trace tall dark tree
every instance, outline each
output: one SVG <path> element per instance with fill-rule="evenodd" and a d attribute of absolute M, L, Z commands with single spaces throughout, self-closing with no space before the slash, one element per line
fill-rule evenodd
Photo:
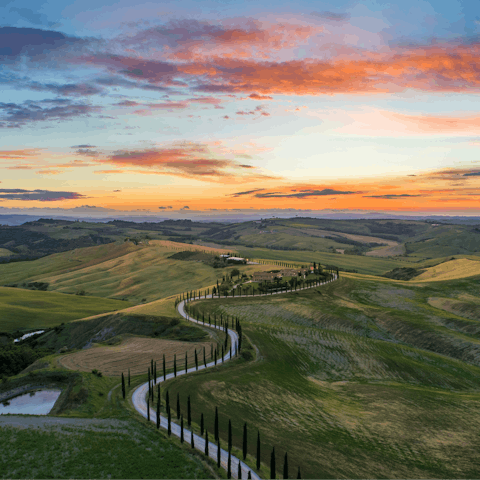
<path fill-rule="evenodd" d="M 216 407 L 215 412 L 215 417 L 214 430 L 215 440 L 218 440 L 219 438 L 219 420 L 218 411 L 218 407 Z"/>
<path fill-rule="evenodd" d="M 125 381 L 123 371 L 121 376 L 122 384 L 122 394 L 124 400 L 126 395 L 125 390 Z"/>
<path fill-rule="evenodd" d="M 156 360 L 154 363 L 154 384 L 156 384 L 157 373 Z"/>
<path fill-rule="evenodd" d="M 195 348 L 195 367 L 198 372 L 198 358 L 197 351 Z"/>
<path fill-rule="evenodd" d="M 163 354 L 163 372 L 164 382 L 166 379 L 166 365 L 165 354 Z"/>
<path fill-rule="evenodd" d="M 180 425 L 181 431 L 180 440 L 182 444 L 184 441 L 184 425 L 183 416 L 182 414 L 181 419 Z"/>
<path fill-rule="evenodd" d="M 187 423 L 189 427 L 191 424 L 191 404 L 190 395 L 188 395 L 187 406 Z"/>
<path fill-rule="evenodd" d="M 220 467 L 221 465 L 221 451 L 220 440 L 218 437 L 217 442 L 217 467 Z"/>
<path fill-rule="evenodd" d="M 270 470 L 270 479 L 275 479 L 276 477 L 276 473 L 275 454 L 275 448 L 273 447 L 271 455 Z"/>
<path fill-rule="evenodd" d="M 147 400 L 147 420 L 150 421 L 150 397 L 148 397 Z"/>
<path fill-rule="evenodd" d="M 238 463 L 238 467 L 237 478 L 240 480 L 241 480 L 242 476 L 242 473 L 241 462 L 239 459 Z"/>
<path fill-rule="evenodd" d="M 208 458 L 209 454 L 209 446 L 208 433 L 208 429 L 205 434 L 205 454 Z"/>
<path fill-rule="evenodd" d="M 148 368 L 148 394 L 150 398 L 151 395 L 151 391 L 150 393 L 151 387 L 151 377 L 150 368 Z"/>
<path fill-rule="evenodd" d="M 160 396 L 157 402 L 156 420 L 156 425 L 158 430 L 160 427 Z"/>
<path fill-rule="evenodd" d="M 194 434 L 192 430 L 191 435 L 191 448 L 194 449 L 195 447 L 194 438 Z"/>
<path fill-rule="evenodd" d="M 247 478 L 250 480 L 252 479 L 251 473 L 251 469 L 250 471 L 249 469 Z"/>
<path fill-rule="evenodd" d="M 168 429 L 167 431 L 169 437 L 171 434 L 171 412 L 169 408 L 168 413 Z M 168 395 L 168 392 L 167 393 Z"/>
<path fill-rule="evenodd" d="M 185 373 L 187 373 L 188 369 L 188 352 L 186 352 L 185 357 Z"/>
<path fill-rule="evenodd" d="M 205 414 L 201 413 L 200 426 L 201 432 L 202 437 L 204 433 L 204 415 Z"/>
<path fill-rule="evenodd" d="M 217 362 L 217 349 L 215 349 L 214 356 L 214 363 L 216 366 Z"/>
<path fill-rule="evenodd" d="M 169 393 L 167 389 L 166 396 L 166 408 L 167 414 L 170 410 L 170 408 Z"/>
<path fill-rule="evenodd" d="M 244 425 L 243 434 L 243 458 L 244 462 L 246 460 L 247 452 L 247 424 L 245 421 Z"/>
<path fill-rule="evenodd" d="M 229 418 L 228 431 L 228 450 L 231 451 L 232 447 L 232 426 L 231 421 Z"/>
<path fill-rule="evenodd" d="M 177 419 L 181 418 L 180 417 L 180 402 L 179 393 L 177 393 Z"/>
<path fill-rule="evenodd" d="M 228 454 L 227 474 L 227 478 L 230 479 L 231 477 L 231 451 L 229 451 Z"/>
<path fill-rule="evenodd" d="M 261 455 L 260 447 L 260 435 L 258 431 L 257 440 L 257 450 L 256 467 L 258 471 L 260 468 L 260 453 Z"/>
<path fill-rule="evenodd" d="M 288 469 L 288 457 L 287 452 L 285 453 L 284 462 L 283 477 L 284 479 L 288 479 L 289 478 Z"/>
<path fill-rule="evenodd" d="M 222 343 L 222 354 L 221 358 L 222 360 L 222 364 L 224 361 L 224 347 Z"/>
<path fill-rule="evenodd" d="M 174 376 L 175 378 L 177 373 L 176 366 L 176 354 L 174 354 Z"/>
<path fill-rule="evenodd" d="M 297 478 L 297 479 L 301 479 L 302 478 L 301 475 L 300 467 L 298 467 Z"/>

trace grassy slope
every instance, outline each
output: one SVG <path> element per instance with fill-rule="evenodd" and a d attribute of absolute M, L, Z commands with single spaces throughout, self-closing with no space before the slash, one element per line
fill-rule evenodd
<path fill-rule="evenodd" d="M 54 326 L 90 315 L 124 308 L 130 304 L 122 301 L 90 297 L 85 297 L 74 295 L 68 295 L 52 292 L 33 291 L 15 288 L 0 287 L 0 331 L 13 331 L 19 329 L 33 329 Z"/>
<path fill-rule="evenodd" d="M 262 460 L 268 465 L 271 446 L 275 445 L 280 472 L 284 453 L 287 449 L 291 468 L 301 465 L 304 478 L 373 477 L 473 477 L 480 467 L 475 451 L 479 448 L 480 406 L 479 323 L 429 306 L 428 299 L 432 296 L 478 295 L 477 279 L 405 287 L 397 282 L 379 282 L 349 278 L 314 291 L 267 299 L 219 300 L 200 302 L 200 308 L 241 317 L 244 332 L 260 350 L 262 360 L 253 364 L 235 364 L 170 383 L 170 395 L 192 396 L 195 417 L 204 411 L 208 429 L 212 430 L 214 406 L 219 406 L 221 435 L 225 442 L 228 419 L 232 420 L 235 445 L 240 446 L 243 423 L 246 419 L 250 427 L 250 452 L 254 455 L 256 428 L 260 430 L 263 441 Z"/>
<path fill-rule="evenodd" d="M 171 243 L 166 246 L 161 242 L 152 242 L 151 245 L 135 246 L 130 243 L 86 248 L 54 255 L 31 262 L 22 262 L 6 265 L 0 265 L 0 273 L 7 283 L 26 281 L 39 281 L 49 283 L 49 290 L 67 293 L 75 293 L 80 290 L 85 290 L 87 294 L 103 297 L 125 298 L 139 304 L 145 297 L 149 301 L 160 299 L 186 291 L 203 288 L 208 285 L 213 285 L 233 268 L 238 268 L 244 273 L 250 274 L 257 270 L 269 269 L 265 266 L 246 266 L 221 268 L 217 269 L 199 262 L 168 259 L 182 247 L 189 250 L 192 246 Z"/>
<path fill-rule="evenodd" d="M 253 259 L 264 259 L 289 262 L 288 261 L 303 263 L 307 264 L 313 261 L 336 266 L 347 269 L 354 269 L 361 273 L 379 275 L 398 267 L 407 266 L 412 265 L 408 262 L 404 262 L 400 260 L 387 259 L 353 255 L 346 255 L 321 252 L 297 251 L 280 251 L 258 248 L 236 247 L 242 256 Z"/>
<path fill-rule="evenodd" d="M 7 256 L 12 255 L 12 251 L 11 253 L 8 249 L 2 248 L 0 248 L 0 257 L 5 256 Z"/>
<path fill-rule="evenodd" d="M 154 425 L 139 417 L 127 400 L 122 400 L 119 378 L 98 377 L 89 373 L 65 372 L 56 362 L 58 354 L 40 360 L 48 367 L 28 374 L 21 374 L 10 380 L 8 385 L 0 385 L 0 390 L 17 385 L 43 382 L 48 374 L 63 374 L 74 378 L 72 386 L 62 391 L 60 406 L 55 405 L 53 415 L 63 417 L 108 419 L 97 427 L 86 424 L 77 426 L 53 427 L 45 430 L 38 428 L 26 430 L 0 426 L 0 435 L 8 440 L 10 448 L 0 450 L 0 466 L 1 478 L 110 478 L 160 478 L 218 478 L 218 472 L 198 454 L 190 451 L 190 447 L 168 437 L 164 429 L 157 432 Z M 137 385 L 146 381 L 146 374 L 132 379 L 131 387 L 126 388 L 130 393 Z M 26 462 L 25 455 L 28 450 L 28 458 Z"/>

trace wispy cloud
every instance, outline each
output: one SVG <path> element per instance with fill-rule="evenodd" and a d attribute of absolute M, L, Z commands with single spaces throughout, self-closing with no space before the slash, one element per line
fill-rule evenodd
<path fill-rule="evenodd" d="M 0 199 L 30 201 L 39 201 L 44 202 L 69 200 L 85 198 L 85 196 L 76 192 L 54 191 L 42 190 L 38 189 L 36 190 L 14 189 L 0 189 Z"/>
<path fill-rule="evenodd" d="M 318 190 L 313 189 L 311 190 L 301 190 L 297 192 L 291 193 L 270 192 L 262 193 L 256 193 L 254 196 L 258 198 L 302 198 L 322 196 L 339 195 L 349 195 L 361 193 L 362 192 L 350 191 L 344 191 L 325 188 L 326 189 Z"/>

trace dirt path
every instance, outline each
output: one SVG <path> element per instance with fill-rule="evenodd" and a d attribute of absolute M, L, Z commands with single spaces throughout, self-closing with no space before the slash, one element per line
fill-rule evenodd
<path fill-rule="evenodd" d="M 134 407 L 144 418 L 148 418 L 146 397 L 148 390 L 148 382 L 140 386 L 133 392 L 132 399 Z M 238 458 L 231 455 L 231 470 L 232 478 L 238 479 L 238 464 L 241 463 L 241 479 L 247 479 L 249 471 L 253 480 L 261 480 L 255 471 Z M 205 450 L 205 440 L 184 427 L 184 438 L 185 442 L 190 443 L 192 434 L 193 434 L 195 448 L 203 453 Z M 177 305 L 177 310 L 181 316 L 190 321 L 203 325 L 203 323 L 192 318 L 185 312 L 185 299 Z M 228 333 L 231 339 L 232 351 L 232 357 L 236 356 L 237 350 L 238 334 L 229 328 Z M 209 442 L 209 457 L 216 461 L 219 447 L 214 443 Z M 221 449 L 221 465 L 226 471 L 228 467 L 228 451 Z M 171 434 L 180 437 L 181 429 L 179 425 L 171 421 Z M 163 375 L 157 378 L 155 382 L 160 383 L 174 377 L 173 373 L 169 373 L 164 379 Z M 160 415 L 160 424 L 161 428 L 168 429 L 168 419 Z M 337 277 L 334 273 L 334 278 L 330 281 L 307 287 L 297 290 L 304 290 L 336 281 Z M 177 371 L 177 376 L 184 375 L 196 371 L 195 367 L 186 370 Z M 155 408 L 150 408 L 150 420 L 155 423 L 157 419 Z M 202 370 L 216 365 L 213 361 L 205 365 L 199 365 L 198 370 Z M 227 352 L 225 356 L 216 363 L 221 363 L 230 360 L 230 352 Z M 256 298 L 252 296 L 243 295 L 229 298 Z M 221 326 L 211 326 L 211 328 L 216 328 L 221 331 Z M 274 292 L 273 295 L 291 292 Z M 270 296 L 270 294 L 262 294 L 256 296 Z M 205 297 L 191 299 L 204 300 Z M 211 293 L 207 298 L 213 298 Z"/>

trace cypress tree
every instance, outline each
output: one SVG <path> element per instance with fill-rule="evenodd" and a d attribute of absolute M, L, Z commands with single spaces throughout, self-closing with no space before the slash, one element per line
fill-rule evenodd
<path fill-rule="evenodd" d="M 191 448 L 193 449 L 195 448 L 194 439 L 194 434 L 195 433 L 191 432 Z"/>
<path fill-rule="evenodd" d="M 285 453 L 284 462 L 283 477 L 284 479 L 288 479 L 289 478 L 288 471 L 288 459 L 287 452 Z"/>
<path fill-rule="evenodd" d="M 260 468 L 260 435 L 258 431 L 257 442 L 257 452 L 256 465 L 258 471 Z"/>
<path fill-rule="evenodd" d="M 168 431 L 168 436 L 171 436 L 171 412 L 169 408 L 168 413 L 168 428 L 167 433 Z"/>
<path fill-rule="evenodd" d="M 170 410 L 170 408 L 169 393 L 167 389 L 166 396 L 166 408 L 167 414 Z"/>
<path fill-rule="evenodd" d="M 243 458 L 244 462 L 246 460 L 247 452 L 247 424 L 245 421 L 244 425 L 243 434 Z"/>
<path fill-rule="evenodd" d="M 240 459 L 238 463 L 238 467 L 237 478 L 240 480 L 241 480 L 242 476 L 242 472 Z"/>
<path fill-rule="evenodd" d="M 174 377 L 176 377 L 176 354 L 174 354 Z"/>
<path fill-rule="evenodd" d="M 227 478 L 230 479 L 231 477 L 231 453 L 229 450 L 228 454 L 228 458 L 227 473 Z"/>
<path fill-rule="evenodd" d="M 218 411 L 218 407 L 216 407 L 215 412 L 215 419 L 214 428 L 215 440 L 218 440 L 219 438 L 219 424 Z"/>
<path fill-rule="evenodd" d="M 148 396 L 147 401 L 147 420 L 150 421 L 150 399 Z"/>
<path fill-rule="evenodd" d="M 195 367 L 198 372 L 198 357 L 196 349 L 195 350 Z"/>
<path fill-rule="evenodd" d="M 202 437 L 204 433 L 204 416 L 202 412 L 201 414 L 200 426 L 201 432 Z"/>
<path fill-rule="evenodd" d="M 164 382 L 166 379 L 166 365 L 165 354 L 163 354 L 163 370 Z"/>
<path fill-rule="evenodd" d="M 156 360 L 154 363 L 154 384 L 158 383 L 156 381 L 157 375 Z"/>
<path fill-rule="evenodd" d="M 275 457 L 275 448 L 273 447 L 271 455 L 270 472 L 270 479 L 275 479 L 276 472 Z"/>
<path fill-rule="evenodd" d="M 130 367 L 128 370 L 128 386 L 130 386 Z"/>
<path fill-rule="evenodd" d="M 232 428 L 231 421 L 229 418 L 228 431 L 228 450 L 231 451 L 232 447 Z"/>
<path fill-rule="evenodd" d="M 157 402 L 156 422 L 157 429 L 161 428 L 160 427 L 160 397 Z"/>
<path fill-rule="evenodd" d="M 208 435 L 208 431 L 206 431 L 205 442 L 205 454 L 208 458 L 209 454 L 209 444 Z"/>
<path fill-rule="evenodd" d="M 177 393 L 177 419 L 181 418 L 180 417 L 180 404 L 179 393 Z"/>
<path fill-rule="evenodd" d="M 124 400 L 125 398 L 125 383 L 123 371 L 121 376 L 122 384 L 122 394 Z"/>
<path fill-rule="evenodd" d="M 300 467 L 298 467 L 297 478 L 297 479 L 301 479 L 301 474 Z"/>
<path fill-rule="evenodd" d="M 230 353 L 229 351 L 230 355 L 230 359 L 232 359 L 232 343 L 230 346 Z"/>
<path fill-rule="evenodd" d="M 148 391 L 150 397 L 150 387 L 151 379 L 150 368 L 148 368 L 148 382 L 149 386 L 148 389 L 149 389 Z"/>
<path fill-rule="evenodd" d="M 191 406 L 190 395 L 188 395 L 187 408 L 187 423 L 189 427 L 191 424 Z"/>
<path fill-rule="evenodd" d="M 186 352 L 185 357 L 185 373 L 187 373 L 188 369 L 188 352 Z"/>
<path fill-rule="evenodd" d="M 217 467 L 220 467 L 221 463 L 221 453 L 220 440 L 218 437 L 217 442 Z"/>
<path fill-rule="evenodd" d="M 217 362 L 217 349 L 215 349 L 214 356 L 214 363 L 216 366 Z"/>
<path fill-rule="evenodd" d="M 181 417 L 180 427 L 181 425 L 181 431 L 180 440 L 182 444 L 184 441 L 184 427 L 183 414 Z"/>
<path fill-rule="evenodd" d="M 248 477 L 247 478 L 251 480 L 252 478 L 251 474 L 251 470 L 249 470 L 248 473 Z"/>

